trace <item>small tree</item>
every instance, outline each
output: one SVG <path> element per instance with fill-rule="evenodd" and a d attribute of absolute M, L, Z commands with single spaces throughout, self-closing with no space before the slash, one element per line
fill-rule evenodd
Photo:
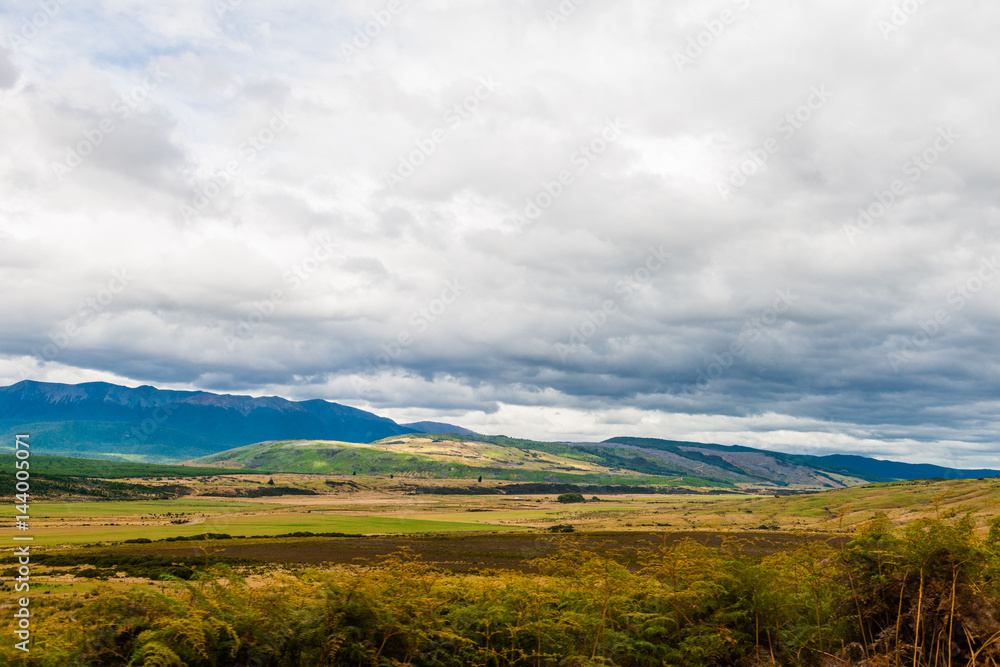
<path fill-rule="evenodd" d="M 557 496 L 557 501 L 561 503 L 574 503 L 585 502 L 584 497 L 579 493 L 565 493 Z"/>

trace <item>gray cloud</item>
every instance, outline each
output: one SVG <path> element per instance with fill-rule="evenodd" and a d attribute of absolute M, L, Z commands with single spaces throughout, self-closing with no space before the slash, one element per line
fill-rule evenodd
<path fill-rule="evenodd" d="M 67 10 L 19 52 L 18 71 L 0 52 L 1 142 L 16 149 L 0 158 L 0 276 L 16 288 L 1 295 L 0 377 L 116 381 L 337 400 L 403 419 L 455 420 L 471 428 L 541 438 L 653 435 L 816 452 L 851 451 L 901 458 L 997 467 L 998 280 L 976 276 L 999 252 L 997 90 L 991 83 L 1000 55 L 987 26 L 1000 10 L 965 1 L 921 7 L 897 27 L 891 1 L 791 8 L 772 1 L 586 6 L 552 23 L 558 3 L 528 7 L 486 0 L 467 5 L 408 6 L 348 61 L 341 49 L 371 18 L 368 3 L 297 3 L 276 9 L 244 3 L 221 16 L 202 3 L 185 3 L 170 12 L 134 2 L 114 14 Z M 68 175 L 53 168 L 110 114 L 116 128 Z M 112 109 L 157 69 L 166 75 L 122 120 Z M 87 308 L 121 267 L 136 277 L 98 311 Z M 703 34 L 726 6 L 737 16 L 719 35 Z M 194 216 L 183 213 L 201 195 L 207 200 Z M 621 134 L 601 136 L 609 122 L 621 124 Z M 279 112 L 288 126 L 270 125 Z"/>
<path fill-rule="evenodd" d="M 19 71 L 15 64 L 13 55 L 9 49 L 0 47 L 0 89 L 8 89 L 13 87 L 19 78 Z"/>

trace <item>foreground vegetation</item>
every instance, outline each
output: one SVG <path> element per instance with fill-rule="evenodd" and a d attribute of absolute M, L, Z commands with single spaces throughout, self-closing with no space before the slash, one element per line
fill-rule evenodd
<path fill-rule="evenodd" d="M 120 590 L 108 585 L 85 596 L 35 595 L 35 643 L 31 654 L 20 654 L 5 642 L 0 648 L 2 664 L 49 665 L 498 665 L 819 665 L 850 664 L 923 666 L 994 665 L 1000 658 L 1000 523 L 994 519 L 986 530 L 967 515 L 947 520 L 922 518 L 896 530 L 884 515 L 863 524 L 841 549 L 815 541 L 757 558 L 734 542 L 715 547 L 688 541 L 629 549 L 601 549 L 564 539 L 558 552 L 534 560 L 535 571 L 454 573 L 433 568 L 407 552 L 397 552 L 377 564 L 256 572 L 226 565 L 186 565 L 195 573 L 187 581 L 166 575 L 167 582 Z M 11 636 L 10 615 L 4 614 L 5 636 Z"/>

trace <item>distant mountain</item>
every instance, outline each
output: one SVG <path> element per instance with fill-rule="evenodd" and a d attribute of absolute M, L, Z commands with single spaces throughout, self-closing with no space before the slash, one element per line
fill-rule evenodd
<path fill-rule="evenodd" d="M 465 428 L 443 422 L 423 421 L 402 424 L 405 428 L 409 428 L 421 433 L 432 434 L 451 434 L 475 436 L 480 434 Z"/>
<path fill-rule="evenodd" d="M 770 479 L 787 483 L 799 483 L 805 479 L 831 478 L 856 478 L 873 482 L 938 478 L 949 479 L 967 479 L 999 476 L 1000 471 L 985 469 L 956 469 L 927 464 L 913 464 L 880 460 L 856 455 L 834 455 L 822 456 L 789 454 L 740 446 L 730 446 L 648 438 L 615 437 L 601 443 L 653 452 L 656 456 L 686 459 L 691 463 L 700 464 L 698 468 L 702 473 L 735 481 L 758 479 Z"/>
<path fill-rule="evenodd" d="M 968 479 L 986 477 L 996 477 L 1000 475 L 1000 471 L 989 469 L 956 469 L 929 464 L 911 464 L 870 458 L 854 455 L 838 455 L 816 457 L 824 462 L 828 462 L 845 470 L 855 471 L 889 481 L 939 478 L 946 479 Z"/>
<path fill-rule="evenodd" d="M 146 461 L 177 461 L 267 440 L 292 439 L 323 439 L 356 442 L 367 442 L 416 431 L 374 414 L 323 400 L 291 401 L 277 397 L 254 397 L 203 392 L 162 390 L 149 386 L 132 388 L 101 382 L 72 385 L 24 381 L 0 390 L 0 430 L 9 438 L 15 431 L 32 433 L 39 453 Z"/>

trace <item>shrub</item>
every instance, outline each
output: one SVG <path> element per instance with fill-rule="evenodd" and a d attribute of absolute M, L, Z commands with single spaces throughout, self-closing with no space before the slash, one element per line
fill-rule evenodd
<path fill-rule="evenodd" d="M 547 530 L 554 533 L 570 533 L 575 532 L 575 528 L 569 524 L 555 524 L 557 525 L 550 526 Z"/>

